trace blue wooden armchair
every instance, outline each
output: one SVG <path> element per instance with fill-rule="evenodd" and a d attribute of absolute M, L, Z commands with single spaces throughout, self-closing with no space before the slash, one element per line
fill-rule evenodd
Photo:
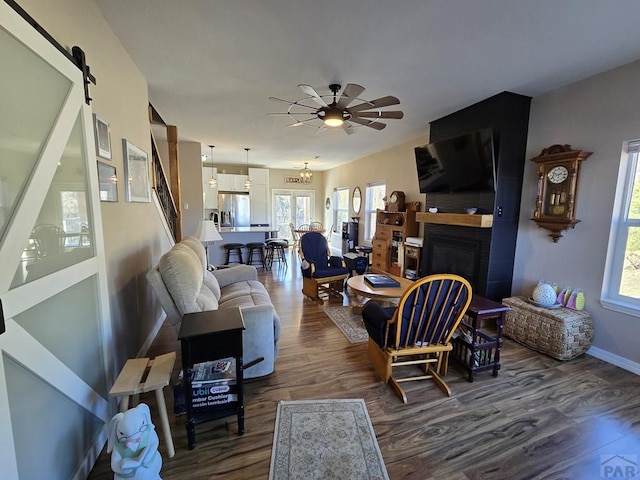
<path fill-rule="evenodd" d="M 405 404 L 408 398 L 399 383 L 415 380 L 432 379 L 446 395 L 451 396 L 451 390 L 441 377 L 447 374 L 449 352 L 453 349 L 451 339 L 471 301 L 472 291 L 470 284 L 463 278 L 452 274 L 430 275 L 417 281 L 402 295 L 397 308 L 384 308 L 372 300 L 367 303 L 362 313 L 364 323 L 369 334 L 368 354 L 375 370 L 385 383 L 389 383 Z M 394 376 L 393 371 L 394 367 L 406 367 L 410 365 L 420 366 L 421 375 L 412 375 L 401 377 Z"/>
<path fill-rule="evenodd" d="M 320 232 L 310 232 L 303 235 L 299 240 L 299 253 L 303 278 L 303 294 L 309 298 L 315 300 L 320 300 L 320 293 L 326 293 L 330 295 L 338 295 L 343 289 L 344 282 L 349 272 L 342 257 L 332 256 L 326 239 Z"/>

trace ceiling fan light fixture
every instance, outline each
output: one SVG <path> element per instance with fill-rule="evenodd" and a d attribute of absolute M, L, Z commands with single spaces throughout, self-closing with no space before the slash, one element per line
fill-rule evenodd
<path fill-rule="evenodd" d="M 338 127 L 342 126 L 344 122 L 343 115 L 341 111 L 333 110 L 334 111 L 329 111 L 325 114 L 324 119 L 324 124 L 329 127 Z"/>
<path fill-rule="evenodd" d="M 343 110 L 333 104 L 329 106 L 321 109 L 320 109 L 318 113 L 318 117 L 324 122 L 325 126 L 330 127 L 339 127 L 343 125 L 345 121 L 350 119 L 351 115 L 347 110 Z"/>
<path fill-rule="evenodd" d="M 309 168 L 308 167 L 308 162 L 305 162 L 305 164 L 304 168 L 299 171 L 299 175 L 303 184 L 310 184 L 312 181 L 313 174 Z"/>
<path fill-rule="evenodd" d="M 288 111 L 271 115 L 288 115 L 295 122 L 286 127 L 305 125 L 316 128 L 317 130 L 342 128 L 346 134 L 350 135 L 354 133 L 362 126 L 377 130 L 383 130 L 387 124 L 380 119 L 403 119 L 403 111 L 382 111 L 381 109 L 388 106 L 401 104 L 399 100 L 392 96 L 386 96 L 371 100 L 365 100 L 359 97 L 366 89 L 359 84 L 348 83 L 340 95 L 341 85 L 336 83 L 328 85 L 332 95 L 332 101 L 328 100 L 329 95 L 320 95 L 312 86 L 305 84 L 297 85 L 307 97 L 294 101 L 283 100 L 275 97 L 269 97 L 273 100 L 290 104 Z M 356 102 L 355 106 L 350 104 Z"/>

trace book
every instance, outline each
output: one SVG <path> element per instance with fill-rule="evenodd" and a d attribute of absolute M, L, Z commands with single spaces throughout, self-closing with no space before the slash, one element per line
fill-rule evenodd
<path fill-rule="evenodd" d="M 196 388 L 204 386 L 211 386 L 215 384 L 236 384 L 236 375 L 235 358 L 230 357 L 228 358 L 205 362 L 193 365 L 191 376 L 191 384 L 192 388 Z"/>
<path fill-rule="evenodd" d="M 370 286 L 374 287 L 400 287 L 400 282 L 399 282 L 388 275 L 380 274 L 365 274 L 364 279 Z"/>

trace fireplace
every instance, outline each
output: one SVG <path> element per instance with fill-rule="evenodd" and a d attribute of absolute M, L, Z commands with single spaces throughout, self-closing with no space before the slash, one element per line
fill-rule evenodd
<path fill-rule="evenodd" d="M 444 235 L 429 235 L 426 244 L 425 273 L 423 274 L 428 275 L 440 273 L 450 273 L 459 275 L 468 280 L 471 284 L 474 291 L 479 290 L 481 256 L 482 242 L 474 239 L 470 240 Z"/>
<path fill-rule="evenodd" d="M 426 230 L 419 274 L 423 276 L 439 273 L 450 273 L 459 275 L 468 280 L 473 288 L 474 293 L 490 298 L 500 296 L 494 290 L 493 280 L 490 267 L 491 229 L 472 228 L 457 226 L 429 224 Z"/>

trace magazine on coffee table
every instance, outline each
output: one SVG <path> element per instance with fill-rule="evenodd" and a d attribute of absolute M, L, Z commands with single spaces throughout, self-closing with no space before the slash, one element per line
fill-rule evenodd
<path fill-rule="evenodd" d="M 364 279 L 370 286 L 375 288 L 388 287 L 400 287 L 400 282 L 399 282 L 388 275 L 380 274 L 365 274 Z"/>

